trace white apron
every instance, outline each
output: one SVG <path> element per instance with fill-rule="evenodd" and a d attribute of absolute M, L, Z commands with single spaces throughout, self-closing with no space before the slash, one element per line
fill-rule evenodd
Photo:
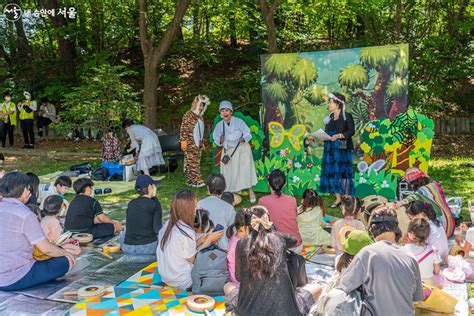
<path fill-rule="evenodd" d="M 220 163 L 220 170 L 226 181 L 226 191 L 235 192 L 251 188 L 258 183 L 255 169 L 251 147 L 248 143 L 241 143 L 230 160 L 228 164 Z M 235 148 L 228 148 L 225 153 L 231 156 Z M 222 156 L 224 155 L 224 151 L 222 151 Z"/>

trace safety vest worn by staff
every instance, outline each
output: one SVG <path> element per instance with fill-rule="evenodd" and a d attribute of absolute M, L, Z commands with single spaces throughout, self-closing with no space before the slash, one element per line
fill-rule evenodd
<path fill-rule="evenodd" d="M 15 103 L 11 102 L 7 103 L 3 102 L 1 105 L 0 110 L 3 115 L 4 115 L 3 120 L 6 123 L 10 122 L 11 125 L 15 125 L 17 124 L 16 111 L 16 107 Z M 12 114 L 8 115 L 6 114 L 9 112 L 13 112 Z"/>
<path fill-rule="evenodd" d="M 20 114 L 19 116 L 20 120 L 33 119 L 34 119 L 34 114 L 35 106 L 33 105 L 33 101 L 29 100 L 24 100 L 20 105 Z M 31 111 L 29 114 L 25 109 L 25 105 L 26 106 L 30 107 Z"/>

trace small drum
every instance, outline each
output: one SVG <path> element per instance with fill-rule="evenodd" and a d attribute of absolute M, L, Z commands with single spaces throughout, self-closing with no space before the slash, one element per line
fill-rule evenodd
<path fill-rule="evenodd" d="M 106 249 L 108 252 L 109 253 L 116 253 L 120 251 L 120 245 L 118 244 L 108 244 L 104 247 L 103 251 L 104 249 L 104 253 Z"/>
<path fill-rule="evenodd" d="M 87 286 L 79 289 L 77 292 L 77 296 L 81 297 L 82 298 L 90 298 L 102 296 L 106 291 L 106 289 L 104 286 L 92 285 L 91 286 Z"/>
<path fill-rule="evenodd" d="M 79 241 L 80 245 L 82 245 L 82 246 L 86 245 L 93 240 L 93 236 L 92 234 L 84 233 L 80 233 L 73 235 L 72 238 Z"/>
<path fill-rule="evenodd" d="M 186 305 L 188 309 L 194 312 L 203 313 L 207 310 L 208 311 L 210 311 L 214 309 L 215 305 L 215 301 L 212 297 L 205 295 L 191 295 L 186 301 Z"/>
<path fill-rule="evenodd" d="M 356 229 L 352 227 L 346 224 L 346 225 L 343 226 L 339 232 L 338 236 L 338 242 L 342 245 L 344 245 L 344 242 L 348 237 L 353 230 L 355 230 Z"/>
<path fill-rule="evenodd" d="M 452 246 L 449 252 L 449 255 L 454 256 L 460 255 L 461 257 L 466 258 L 469 256 L 469 253 L 466 253 L 463 248 L 458 245 L 454 245 L 453 248 Z"/>

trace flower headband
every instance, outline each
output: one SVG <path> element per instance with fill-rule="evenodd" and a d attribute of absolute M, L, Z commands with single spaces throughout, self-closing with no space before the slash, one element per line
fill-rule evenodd
<path fill-rule="evenodd" d="M 343 119 L 346 120 L 345 111 L 345 103 L 344 101 L 340 99 L 332 93 L 329 93 L 328 95 L 330 99 L 332 99 L 341 103 L 342 103 L 343 107 L 342 106 L 342 111 Z"/>

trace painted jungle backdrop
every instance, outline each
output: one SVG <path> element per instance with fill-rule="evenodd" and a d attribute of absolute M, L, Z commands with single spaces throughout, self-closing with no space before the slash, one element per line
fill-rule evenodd
<path fill-rule="evenodd" d="M 339 92 L 346 96 L 346 110 L 353 114 L 356 125 L 356 135 L 360 134 L 365 124 L 372 120 L 383 118 L 394 119 L 396 115 L 406 111 L 408 102 L 408 44 L 369 47 L 315 52 L 265 55 L 261 57 L 262 108 L 261 119 L 263 123 L 265 134 L 269 136 L 268 123 L 274 121 L 281 123 L 285 128 L 289 128 L 296 124 L 303 124 L 310 133 L 323 126 L 323 118 L 328 114 L 327 107 L 327 95 L 331 92 Z"/>

